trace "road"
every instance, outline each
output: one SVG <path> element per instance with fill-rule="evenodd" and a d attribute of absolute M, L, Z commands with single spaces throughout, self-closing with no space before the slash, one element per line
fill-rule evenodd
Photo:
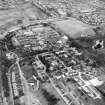
<path fill-rule="evenodd" d="M 80 87 L 88 87 L 91 95 L 92 94 L 94 93 L 96 96 L 93 95 L 93 98 L 96 99 L 101 99 L 101 95 L 94 87 L 94 85 L 93 87 L 90 81 L 86 81 L 82 79 L 81 74 L 81 72 L 79 72 L 79 77 L 81 81 L 85 83 L 86 84 Z"/>
<path fill-rule="evenodd" d="M 7 75 L 8 79 L 9 88 L 10 92 L 10 99 L 11 105 L 14 105 L 13 93 L 11 81 L 11 73 L 13 69 L 12 70 L 13 66 L 17 63 L 13 63 L 15 64 L 11 65 L 11 67 L 10 67 Z"/>
<path fill-rule="evenodd" d="M 17 59 L 16 63 L 18 67 L 19 71 L 19 72 L 23 86 L 24 92 L 26 96 L 26 101 L 25 99 L 26 103 L 25 101 L 26 105 L 41 105 L 41 104 L 35 95 L 31 93 L 26 79 L 24 78 L 23 73 L 19 64 L 19 60 L 18 56 L 14 53 L 17 57 Z"/>
<path fill-rule="evenodd" d="M 54 88 L 58 93 L 67 105 L 70 105 L 71 103 L 70 101 L 70 103 L 62 96 L 68 94 L 68 92 L 64 93 L 66 94 L 60 94 L 62 93 L 58 90 L 53 81 L 50 77 L 49 79 L 51 83 Z"/>
<path fill-rule="evenodd" d="M 25 94 L 25 98 L 24 102 L 25 100 L 25 105 L 41 105 L 41 104 L 35 95 L 31 93 L 26 79 L 24 78 L 23 73 L 19 64 L 19 58 L 15 53 L 11 52 L 11 53 L 15 55 L 16 59 L 17 58 L 15 63 L 9 68 L 8 77 L 10 90 L 10 94 L 11 98 L 10 96 L 11 104 L 12 105 L 14 105 L 13 93 L 12 89 L 11 78 L 10 80 L 11 76 L 11 74 L 12 70 L 11 72 L 12 69 L 10 68 L 13 68 L 14 64 L 18 64 L 17 65 L 19 72 L 23 87 L 23 90 Z"/>
<path fill-rule="evenodd" d="M 1 70 L 0 72 L 0 105 L 8 105 L 5 99 L 3 87 L 1 75 L 2 75 Z"/>

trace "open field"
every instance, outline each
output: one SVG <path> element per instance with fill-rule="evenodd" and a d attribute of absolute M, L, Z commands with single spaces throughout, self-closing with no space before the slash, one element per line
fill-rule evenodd
<path fill-rule="evenodd" d="M 53 25 L 54 23 L 56 27 L 57 27 L 65 33 L 69 35 L 70 37 L 76 39 L 74 38 L 78 38 L 82 36 L 80 35 L 85 32 L 87 32 L 87 30 L 90 30 L 92 32 L 90 33 L 89 34 L 93 33 L 91 34 L 94 35 L 94 33 L 91 28 L 93 27 L 91 26 L 86 24 L 71 17 L 67 20 L 53 22 Z"/>
<path fill-rule="evenodd" d="M 26 24 L 28 23 L 36 20 L 39 19 L 47 18 L 47 15 L 44 13 L 39 9 L 32 4 L 30 3 L 24 3 L 26 4 L 19 5 L 18 4 L 15 8 L 7 10 L 0 10 L 0 30 L 1 32 L 5 32 L 5 31 L 9 30 L 9 28 L 16 26 L 20 24 L 23 25 L 21 24 Z M 18 20 L 21 20 L 21 23 L 18 22 Z"/>
<path fill-rule="evenodd" d="M 42 92 L 43 91 L 39 90 L 34 92 L 36 96 L 37 96 L 39 101 L 41 102 L 39 103 L 44 103 L 41 105 L 47 105 L 48 104 L 43 95 L 42 96 Z"/>

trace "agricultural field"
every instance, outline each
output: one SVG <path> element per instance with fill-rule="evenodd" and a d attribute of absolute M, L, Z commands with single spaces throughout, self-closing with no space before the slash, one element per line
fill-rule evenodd
<path fill-rule="evenodd" d="M 53 24 L 65 33 L 71 38 L 75 39 L 81 37 L 83 33 L 84 38 L 86 34 L 89 35 L 94 36 L 95 34 L 93 30 L 92 31 L 92 26 L 85 24 L 82 22 L 75 19 L 71 17 L 72 18 L 70 18 L 66 20 L 53 22 Z"/>

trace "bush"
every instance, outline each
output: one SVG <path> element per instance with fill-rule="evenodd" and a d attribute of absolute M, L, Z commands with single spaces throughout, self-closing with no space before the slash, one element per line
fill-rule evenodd
<path fill-rule="evenodd" d="M 42 92 L 45 98 L 48 103 L 48 105 L 56 105 L 58 103 L 59 99 L 54 96 L 54 95 L 49 93 L 49 92 L 44 89 L 42 89 Z"/>

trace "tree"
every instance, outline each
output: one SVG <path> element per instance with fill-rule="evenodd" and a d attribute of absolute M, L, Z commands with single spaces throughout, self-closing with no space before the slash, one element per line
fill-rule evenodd
<path fill-rule="evenodd" d="M 48 105 L 56 105 L 58 103 L 59 99 L 60 98 L 56 98 L 53 94 L 51 94 L 47 91 L 44 89 L 42 89 L 42 92 L 45 98 L 48 103 Z"/>

